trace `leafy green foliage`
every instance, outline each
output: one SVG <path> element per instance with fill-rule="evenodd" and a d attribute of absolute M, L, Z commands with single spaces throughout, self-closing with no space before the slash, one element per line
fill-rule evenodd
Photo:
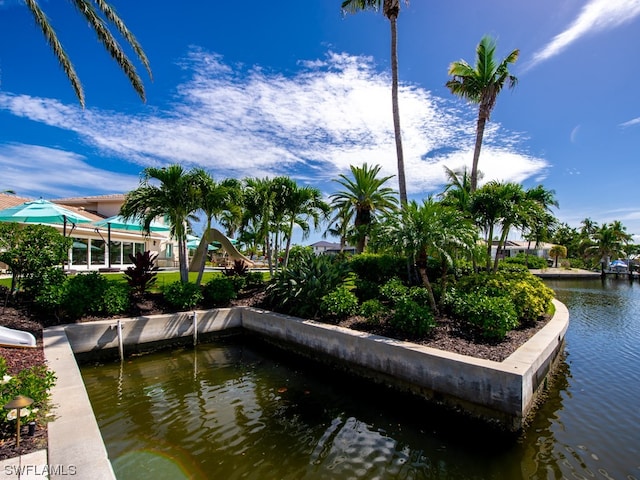
<path fill-rule="evenodd" d="M 458 293 L 449 298 L 450 305 L 455 316 L 472 326 L 477 328 L 482 336 L 488 339 L 503 339 L 508 331 L 515 328 L 519 325 L 517 314 L 513 304 L 508 298 L 502 297 L 494 297 L 479 293 Z"/>
<path fill-rule="evenodd" d="M 399 278 L 393 278 L 380 287 L 380 294 L 382 298 L 394 304 L 401 299 L 407 296 L 409 289 Z"/>
<path fill-rule="evenodd" d="M 65 317 L 72 320 L 88 315 L 116 314 L 125 312 L 129 307 L 128 289 L 124 286 L 109 282 L 105 277 L 97 272 L 76 275 L 67 279 L 65 284 L 61 308 Z"/>
<path fill-rule="evenodd" d="M 141 297 L 154 285 L 157 279 L 157 273 L 159 269 L 155 262 L 157 254 L 150 251 L 138 252 L 134 255 L 129 253 L 129 257 L 134 266 L 128 267 L 124 274 L 133 294 Z"/>
<path fill-rule="evenodd" d="M 536 321 L 547 312 L 554 297 L 554 292 L 539 279 L 528 272 L 512 273 L 507 274 L 501 271 L 494 274 L 481 273 L 462 278 L 456 286 L 461 292 L 476 293 L 492 297 L 503 297 L 511 302 L 515 310 L 519 323 L 531 323 Z"/>
<path fill-rule="evenodd" d="M 409 335 L 418 337 L 428 334 L 435 326 L 435 322 L 433 314 L 430 308 L 419 304 L 407 295 L 400 298 L 395 302 L 394 313 L 389 321 L 392 326 Z"/>
<path fill-rule="evenodd" d="M 245 288 L 256 288 L 262 286 L 265 282 L 263 273 L 258 271 L 248 272 L 246 279 L 246 283 Z"/>
<path fill-rule="evenodd" d="M 0 227 L 0 260 L 8 265 L 11 270 L 13 277 L 12 288 L 21 286 L 26 298 L 31 300 L 37 296 L 40 291 L 46 284 L 46 276 L 44 272 L 53 267 L 62 265 L 67 258 L 69 248 L 71 248 L 72 239 L 63 237 L 55 228 L 43 225 L 19 225 L 15 223 L 9 223 L 1 222 Z"/>
<path fill-rule="evenodd" d="M 33 404 L 27 409 L 29 413 L 27 417 L 23 417 L 21 421 L 26 422 L 39 419 L 44 417 L 49 407 L 48 403 L 50 398 L 49 389 L 55 385 L 56 378 L 53 372 L 49 370 L 44 366 L 36 366 L 20 371 L 17 375 L 9 376 L 5 358 L 0 357 L 0 405 L 4 405 L 10 401 L 18 395 L 24 395 L 34 400 Z M 4 428 L 10 427 L 13 422 L 9 423 L 7 416 L 10 412 L 4 411 L 0 422 L 0 426 Z"/>
<path fill-rule="evenodd" d="M 235 299 L 237 296 L 233 280 L 228 277 L 216 277 L 218 278 L 213 278 L 204 286 L 202 291 L 203 295 L 203 299 L 206 305 L 217 306 L 226 305 L 231 299 Z"/>
<path fill-rule="evenodd" d="M 369 254 L 365 253 L 351 257 L 350 264 L 351 269 L 357 276 L 361 280 L 382 284 L 395 277 L 403 279 L 407 279 L 407 259 L 401 256 L 385 254 Z"/>
<path fill-rule="evenodd" d="M 323 297 L 320 306 L 321 312 L 326 315 L 340 319 L 345 318 L 356 313 L 358 309 L 358 300 L 355 294 L 349 290 L 346 286 L 341 286 Z"/>
<path fill-rule="evenodd" d="M 326 295 L 344 283 L 350 271 L 347 263 L 324 255 L 316 256 L 311 253 L 303 254 L 297 261 L 290 263 L 287 269 L 277 272 L 267 288 L 267 300 L 273 309 L 280 312 L 307 318 L 315 318 L 320 312 L 321 299 Z"/>
<path fill-rule="evenodd" d="M 361 304 L 359 313 L 366 318 L 368 323 L 375 325 L 379 325 L 382 321 L 389 313 L 387 308 L 377 299 L 372 299 L 366 301 Z"/>
<path fill-rule="evenodd" d="M 535 255 L 525 255 L 524 253 L 520 253 L 513 257 L 508 257 L 502 260 L 501 263 L 512 264 L 516 264 L 523 265 L 530 269 L 542 269 L 548 266 L 546 259 Z"/>
<path fill-rule="evenodd" d="M 173 307 L 182 310 L 190 309 L 194 308 L 197 304 L 203 300 L 203 295 L 200 287 L 194 283 L 177 281 L 166 285 L 163 289 L 163 295 L 166 302 Z"/>

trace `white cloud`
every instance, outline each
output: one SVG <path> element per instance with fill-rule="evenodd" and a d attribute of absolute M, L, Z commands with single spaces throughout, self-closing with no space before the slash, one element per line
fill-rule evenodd
<path fill-rule="evenodd" d="M 577 125 L 577 126 L 573 128 L 570 134 L 570 141 L 573 143 L 575 143 L 577 139 L 578 134 L 580 129 L 580 125 Z"/>
<path fill-rule="evenodd" d="M 65 105 L 55 100 L 0 93 L 0 108 L 41 123 L 74 132 L 85 142 L 107 155 L 144 166 L 176 163 L 207 168 L 216 178 L 233 177 L 287 175 L 333 189 L 327 182 L 349 169 L 349 165 L 380 164 L 385 175 L 396 175 L 397 169 L 391 110 L 390 78 L 376 71 L 372 58 L 329 52 L 324 59 L 300 62 L 300 70 L 292 76 L 269 72 L 259 67 L 244 69 L 224 64 L 220 56 L 194 48 L 180 66 L 192 73 L 191 78 L 178 86 L 172 104 L 164 108 L 144 106 L 137 115 L 91 109 L 83 110 L 74 105 Z M 455 167 L 471 163 L 475 133 L 476 109 L 471 107 L 458 108 L 456 103 L 433 96 L 428 90 L 412 85 L 400 85 L 400 107 L 406 170 L 409 194 L 419 195 L 431 191 L 444 181 L 444 165 Z M 522 152 L 522 134 L 506 131 L 499 123 L 491 122 L 487 126 L 480 164 L 486 180 L 496 178 L 515 181 L 544 174 L 546 162 Z M 80 156 L 69 154 L 78 170 L 92 170 Z M 126 184 L 125 178 L 116 185 Z"/>
<path fill-rule="evenodd" d="M 627 127 L 640 124 L 640 117 L 638 117 L 623 123 L 619 125 L 622 127 Z"/>
<path fill-rule="evenodd" d="M 557 35 L 546 45 L 533 55 L 532 61 L 525 68 L 530 68 L 561 53 L 573 43 L 585 36 L 595 34 L 618 27 L 623 24 L 631 21 L 640 14 L 640 0 L 592 0 L 583 6 L 578 16 L 564 31 Z"/>
<path fill-rule="evenodd" d="M 18 195 L 28 197 L 62 197 L 79 195 L 90 192 L 94 194 L 121 193 L 136 187 L 138 183 L 138 177 L 111 172 L 90 166 L 84 157 L 73 153 L 51 148 L 34 145 L 16 144 L 5 144 L 0 146 L 0 170 L 2 174 L 0 189 L 10 189 L 15 191 Z"/>

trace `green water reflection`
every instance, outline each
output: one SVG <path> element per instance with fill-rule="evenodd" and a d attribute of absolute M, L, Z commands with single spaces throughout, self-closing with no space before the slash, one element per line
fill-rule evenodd
<path fill-rule="evenodd" d="M 293 479 L 390 478 L 415 479 L 640 478 L 637 399 L 615 391 L 622 384 L 637 394 L 637 376 L 628 379 L 626 372 L 639 366 L 638 355 L 629 357 L 618 381 L 604 357 L 593 354 L 602 337 L 620 346 L 639 335 L 637 320 L 600 318 L 596 326 L 588 327 L 594 308 L 607 313 L 609 304 L 630 314 L 627 304 L 634 302 L 640 288 L 593 290 L 584 286 L 556 287 L 561 300 L 569 306 L 572 323 L 567 338 L 567 356 L 545 403 L 522 436 L 514 439 L 495 435 L 460 417 L 450 416 L 425 404 L 288 355 L 242 338 L 134 358 L 125 362 L 81 368 L 115 472 L 119 479 L 140 478 L 216 478 Z M 592 306 L 594 294 L 604 297 L 600 307 Z M 598 336 L 591 329 L 608 332 Z M 570 289 L 587 289 L 587 293 Z"/>

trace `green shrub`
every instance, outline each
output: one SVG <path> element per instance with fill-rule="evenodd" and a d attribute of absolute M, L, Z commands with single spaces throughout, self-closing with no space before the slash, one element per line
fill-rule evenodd
<path fill-rule="evenodd" d="M 548 267 L 547 260 L 544 258 L 534 255 L 525 255 L 524 253 L 520 253 L 513 257 L 508 257 L 502 260 L 500 263 L 511 264 L 518 264 L 523 265 L 529 269 L 542 269 Z"/>
<path fill-rule="evenodd" d="M 247 276 L 237 275 L 226 276 L 231 281 L 233 288 L 236 293 L 239 292 L 245 288 L 247 282 L 246 277 Z"/>
<path fill-rule="evenodd" d="M 340 319 L 345 318 L 356 313 L 358 308 L 358 300 L 355 294 L 351 292 L 346 286 L 341 286 L 323 297 L 320 306 L 321 312 L 326 315 Z"/>
<path fill-rule="evenodd" d="M 36 366 L 24 369 L 16 375 L 12 376 L 8 375 L 8 371 L 5 358 L 0 357 L 0 404 L 4 405 L 10 401 L 18 395 L 23 395 L 33 399 L 33 403 L 28 409 L 29 413 L 27 417 L 21 418 L 24 423 L 45 417 L 49 406 L 48 404 L 50 397 L 49 391 L 55 384 L 56 378 L 53 372 L 49 370 L 44 366 Z M 7 422 L 7 416 L 10 412 L 4 411 L 0 421 L 0 427 L 5 428 L 11 425 Z M 15 433 L 15 427 L 13 429 Z"/>
<path fill-rule="evenodd" d="M 498 271 L 502 273 L 517 273 L 528 272 L 528 268 L 524 265 L 519 263 L 510 263 L 500 262 L 498 266 Z"/>
<path fill-rule="evenodd" d="M 484 272 L 459 279 L 456 287 L 460 292 L 475 293 L 493 297 L 504 297 L 513 303 L 519 323 L 529 323 L 534 322 L 547 312 L 554 297 L 554 292 L 537 277 L 527 272 L 504 272 L 500 271 L 494 274 Z"/>
<path fill-rule="evenodd" d="M 115 283 L 110 283 L 104 293 L 102 300 L 102 313 L 109 315 L 117 315 L 128 311 L 131 304 L 131 288 L 127 285 Z"/>
<path fill-rule="evenodd" d="M 377 299 L 373 299 L 365 301 L 361 304 L 359 314 L 365 317 L 368 323 L 376 325 L 379 325 L 382 321 L 388 314 L 388 309 Z"/>
<path fill-rule="evenodd" d="M 100 315 L 103 311 L 103 297 L 109 286 L 108 280 L 97 272 L 76 275 L 67 279 L 62 306 L 65 316 L 71 319 L 77 319 L 85 315 Z"/>
<path fill-rule="evenodd" d="M 388 281 L 380 287 L 380 294 L 382 298 L 389 301 L 394 304 L 401 299 L 408 295 L 409 289 L 399 278 L 395 277 Z"/>
<path fill-rule="evenodd" d="M 383 254 L 369 254 L 365 253 L 351 257 L 350 262 L 351 269 L 359 279 L 368 281 L 380 285 L 395 277 L 403 279 L 407 279 L 407 258 L 402 256 Z"/>
<path fill-rule="evenodd" d="M 232 277 L 214 277 L 204 287 L 202 292 L 204 301 L 206 305 L 219 306 L 228 304 L 231 299 L 235 299 L 237 295 Z"/>
<path fill-rule="evenodd" d="M 425 287 L 417 286 L 412 287 L 407 291 L 408 298 L 412 300 L 418 304 L 422 306 L 430 306 L 429 299 L 429 293 Z"/>
<path fill-rule="evenodd" d="M 390 324 L 401 331 L 412 336 L 423 336 L 430 332 L 435 326 L 435 321 L 431 309 L 427 307 L 420 305 L 416 302 L 408 297 L 402 297 L 397 300 L 395 304 L 395 310 L 393 315 L 390 320 Z"/>
<path fill-rule="evenodd" d="M 61 314 L 60 311 L 65 299 L 65 284 L 67 280 L 66 274 L 58 267 L 53 267 L 45 269 L 41 272 L 43 283 L 42 287 L 36 293 L 33 300 L 33 305 L 35 310 L 46 315 L 52 315 L 59 319 Z"/>
<path fill-rule="evenodd" d="M 464 293 L 455 295 L 455 299 L 452 303 L 453 313 L 460 319 L 477 328 L 482 336 L 488 339 L 500 339 L 504 337 L 508 331 L 517 327 L 519 323 L 514 305 L 508 298 L 500 297 L 493 297 L 477 293 Z"/>
<path fill-rule="evenodd" d="M 264 285 L 265 282 L 263 273 L 258 271 L 254 271 L 248 273 L 245 278 L 246 280 L 246 288 L 256 288 Z"/>
<path fill-rule="evenodd" d="M 364 279 L 358 278 L 355 279 L 355 292 L 360 301 L 365 301 L 373 299 L 378 298 L 380 294 L 380 285 L 376 282 Z"/>
<path fill-rule="evenodd" d="M 344 260 L 334 259 L 325 255 L 317 256 L 307 250 L 303 250 L 295 261 L 289 263 L 287 268 L 276 273 L 267 288 L 267 300 L 273 310 L 305 318 L 315 318 L 320 312 L 320 305 L 323 297 L 345 283 L 349 275 L 349 266 Z"/>
<path fill-rule="evenodd" d="M 173 307 L 182 310 L 192 309 L 203 299 L 203 295 L 199 286 L 193 283 L 177 281 L 166 285 L 163 289 L 163 295 L 166 302 Z"/>

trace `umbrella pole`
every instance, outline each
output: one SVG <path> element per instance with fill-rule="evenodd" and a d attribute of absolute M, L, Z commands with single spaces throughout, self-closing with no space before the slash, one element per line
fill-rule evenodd
<path fill-rule="evenodd" d="M 107 247 L 106 251 L 108 256 L 108 268 L 111 269 L 111 256 L 110 252 L 111 246 L 111 224 L 109 223 L 107 224 L 108 234 Z"/>
<path fill-rule="evenodd" d="M 63 237 L 66 237 L 66 231 L 67 219 L 66 215 L 63 215 Z"/>

